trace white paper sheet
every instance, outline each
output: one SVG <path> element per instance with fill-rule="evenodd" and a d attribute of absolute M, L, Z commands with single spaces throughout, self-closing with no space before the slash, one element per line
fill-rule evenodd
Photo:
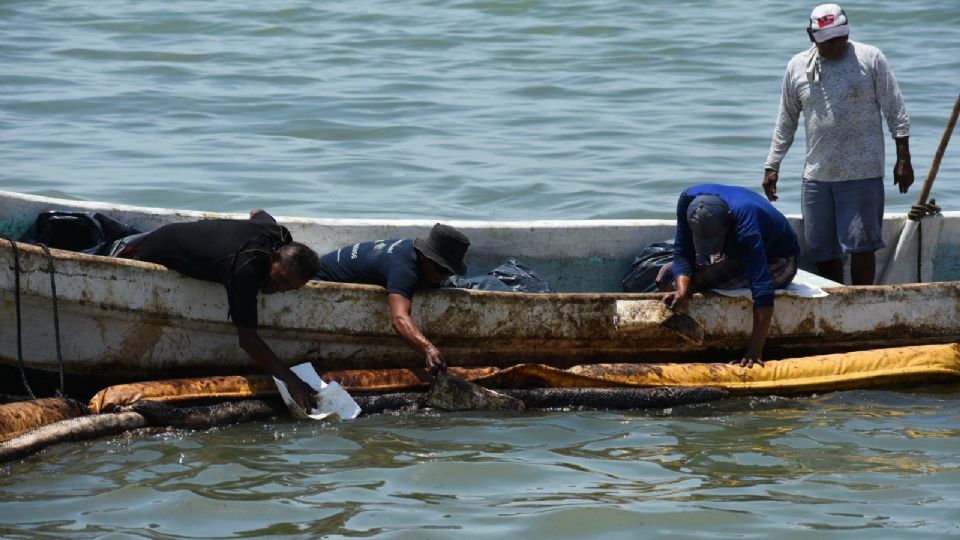
<path fill-rule="evenodd" d="M 298 377 L 316 391 L 317 406 L 309 412 L 305 412 L 291 397 L 284 382 L 274 377 L 275 383 L 285 404 L 296 418 L 317 420 L 334 419 L 334 415 L 341 420 L 348 420 L 356 418 L 361 412 L 360 407 L 344 389 L 336 381 L 328 384 L 323 381 L 311 364 L 307 362 L 290 368 Z"/>
<path fill-rule="evenodd" d="M 774 295 L 786 295 L 804 298 L 819 298 L 829 296 L 821 287 L 842 286 L 842 284 L 837 283 L 808 272 L 798 269 L 797 273 L 793 281 L 786 288 L 776 290 Z M 710 289 L 725 296 L 734 297 L 751 297 L 752 295 L 750 288 L 739 288 L 735 289 Z"/>

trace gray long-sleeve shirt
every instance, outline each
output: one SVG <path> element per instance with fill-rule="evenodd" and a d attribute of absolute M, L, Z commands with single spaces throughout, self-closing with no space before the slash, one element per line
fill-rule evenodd
<path fill-rule="evenodd" d="M 897 82 L 882 52 L 873 46 L 851 41 L 842 57 L 833 61 L 819 56 L 815 46 L 794 56 L 788 64 L 783 81 L 779 111 L 765 168 L 779 171 L 780 165 L 794 139 L 800 112 L 804 112 L 804 124 L 806 135 L 806 155 L 803 178 L 822 181 L 840 181 L 884 177 L 884 145 L 881 112 L 886 119 L 889 130 L 894 138 L 908 137 L 910 123 Z M 819 81 L 814 74 L 819 69 Z"/>

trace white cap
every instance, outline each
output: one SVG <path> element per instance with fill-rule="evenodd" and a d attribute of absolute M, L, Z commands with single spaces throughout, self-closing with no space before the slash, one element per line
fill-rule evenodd
<path fill-rule="evenodd" d="M 813 35 L 815 42 L 820 43 L 838 37 L 849 35 L 849 27 L 847 18 L 843 10 L 836 4 L 822 4 L 813 9 L 810 16 L 810 23 L 809 27 Z"/>

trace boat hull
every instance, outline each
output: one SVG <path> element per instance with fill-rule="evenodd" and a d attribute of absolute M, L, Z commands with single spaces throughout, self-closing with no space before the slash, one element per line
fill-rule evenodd
<path fill-rule="evenodd" d="M 563 367 L 590 363 L 712 361 L 734 358 L 744 350 L 751 328 L 752 304 L 749 298 L 734 298 L 708 293 L 693 297 L 689 313 L 704 325 L 703 343 L 694 344 L 670 330 L 635 316 L 644 303 L 660 301 L 657 294 L 571 292 L 528 294 L 446 289 L 418 292 L 413 301 L 413 317 L 425 334 L 441 349 L 451 366 L 506 366 L 527 362 Z M 109 378 L 114 381 L 257 372 L 239 345 L 235 328 L 227 318 L 226 295 L 221 285 L 192 279 L 153 264 L 52 250 L 64 370 L 70 374 Z M 774 358 L 906 345 L 960 341 L 960 281 L 945 281 L 923 284 L 828 288 L 826 298 L 778 297 L 765 355 Z M 423 362 L 393 331 L 382 287 L 314 282 L 296 291 L 259 297 L 260 334 L 285 363 L 314 360 L 320 369 L 422 368 Z M 468 259 L 474 268 L 490 268 L 512 256 L 519 256 L 561 291 L 614 291 L 632 258 L 644 245 L 672 236 L 672 223 L 664 219 L 550 222 L 451 222 L 474 240 Z M 39 247 L 19 243 L 23 358 L 26 368 L 55 372 L 58 368 L 48 259 Z M 0 192 L 0 233 L 20 236 L 42 210 L 99 211 L 144 230 L 174 221 L 243 216 L 86 203 Z M 329 220 L 280 217 L 297 238 L 320 251 L 362 240 L 403 237 L 426 233 L 432 220 Z M 922 274 L 944 279 L 960 279 L 960 214 L 930 218 L 923 222 Z M 0 367 L 18 365 L 14 250 L 7 241 L 0 242 Z M 877 253 L 884 274 L 916 275 L 917 261 L 902 218 L 886 217 L 884 233 L 889 248 Z"/>
<path fill-rule="evenodd" d="M 704 324 L 703 344 L 693 345 L 658 325 L 629 320 L 630 309 L 638 303 L 659 301 L 658 294 L 522 294 L 459 290 L 436 290 L 416 294 L 413 311 L 416 322 L 445 355 L 450 364 L 466 366 L 506 366 L 524 362 L 543 363 L 560 367 L 595 362 L 650 362 L 722 359 L 738 352 L 748 340 L 752 311 L 751 300 L 708 293 L 693 297 L 689 313 Z M 226 295 L 221 285 L 191 279 L 156 265 L 53 250 L 63 360 L 67 372 L 135 380 L 203 373 L 243 373 L 254 368 L 239 346 L 234 326 L 227 319 Z M 958 341 L 960 327 L 960 282 L 835 288 L 824 298 L 778 296 L 767 355 L 799 355 L 908 344 Z M 392 330 L 384 289 L 374 286 L 312 282 L 298 291 L 260 297 L 260 332 L 279 357 L 291 364 L 312 359 L 325 369 L 415 368 L 424 362 Z M 19 244 L 23 359 L 28 368 L 52 371 L 58 369 L 48 262 L 39 247 Z M 3 269 L 0 273 L 0 362 L 14 366 L 17 361 L 16 319 L 11 247 L 0 247 Z"/>

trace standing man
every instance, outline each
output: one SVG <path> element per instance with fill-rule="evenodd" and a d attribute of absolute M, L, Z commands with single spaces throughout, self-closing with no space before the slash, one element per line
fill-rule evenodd
<path fill-rule="evenodd" d="M 897 157 L 892 176 L 901 193 L 906 193 L 914 179 L 908 142 L 910 123 L 897 82 L 882 52 L 876 47 L 848 40 L 849 26 L 845 12 L 837 4 L 824 4 L 814 8 L 806 31 L 814 46 L 790 59 L 783 81 L 779 110 L 762 184 L 769 201 L 777 201 L 776 188 L 780 165 L 794 138 L 800 112 L 804 115 L 806 151 L 801 204 L 808 255 L 817 265 L 819 275 L 843 283 L 843 253 L 851 254 L 851 281 L 854 285 L 873 284 L 875 273 L 875 251 L 885 246 L 882 237 L 884 153 L 882 114 L 895 141 Z"/>
<path fill-rule="evenodd" d="M 424 357 L 427 369 L 432 373 L 445 370 L 446 362 L 440 351 L 421 331 L 412 318 L 411 311 L 414 291 L 419 288 L 438 288 L 450 275 L 466 273 L 467 269 L 464 259 L 470 244 L 469 239 L 455 228 L 437 223 L 427 238 L 378 240 L 363 242 L 341 248 L 322 256 L 316 279 L 333 282 L 372 284 L 386 288 L 388 304 L 393 328 L 409 346 Z"/>
<path fill-rule="evenodd" d="M 122 249 L 116 256 L 161 264 L 194 278 L 223 284 L 226 289 L 229 308 L 228 316 L 236 326 L 240 346 L 262 370 L 285 382 L 294 400 L 307 412 L 314 408 L 313 390 L 284 364 L 258 334 L 257 297 L 259 293 L 270 294 L 299 289 L 316 273 L 319 266 L 318 255 L 309 247 L 293 241 L 289 231 L 262 209 L 251 210 L 249 220 L 220 219 L 168 224 L 135 240 Z"/>
<path fill-rule="evenodd" d="M 680 196 L 677 206 L 677 221 L 673 260 L 662 268 L 657 278 L 660 291 L 674 291 L 665 296 L 664 301 L 670 308 L 685 311 L 691 293 L 713 288 L 721 289 L 750 287 L 753 300 L 752 334 L 745 353 L 732 363 L 751 368 L 755 362 L 763 366 L 762 351 L 772 321 L 774 305 L 774 290 L 786 287 L 796 274 L 799 245 L 796 235 L 786 218 L 761 195 L 741 187 L 712 184 L 704 184 L 688 188 Z"/>

